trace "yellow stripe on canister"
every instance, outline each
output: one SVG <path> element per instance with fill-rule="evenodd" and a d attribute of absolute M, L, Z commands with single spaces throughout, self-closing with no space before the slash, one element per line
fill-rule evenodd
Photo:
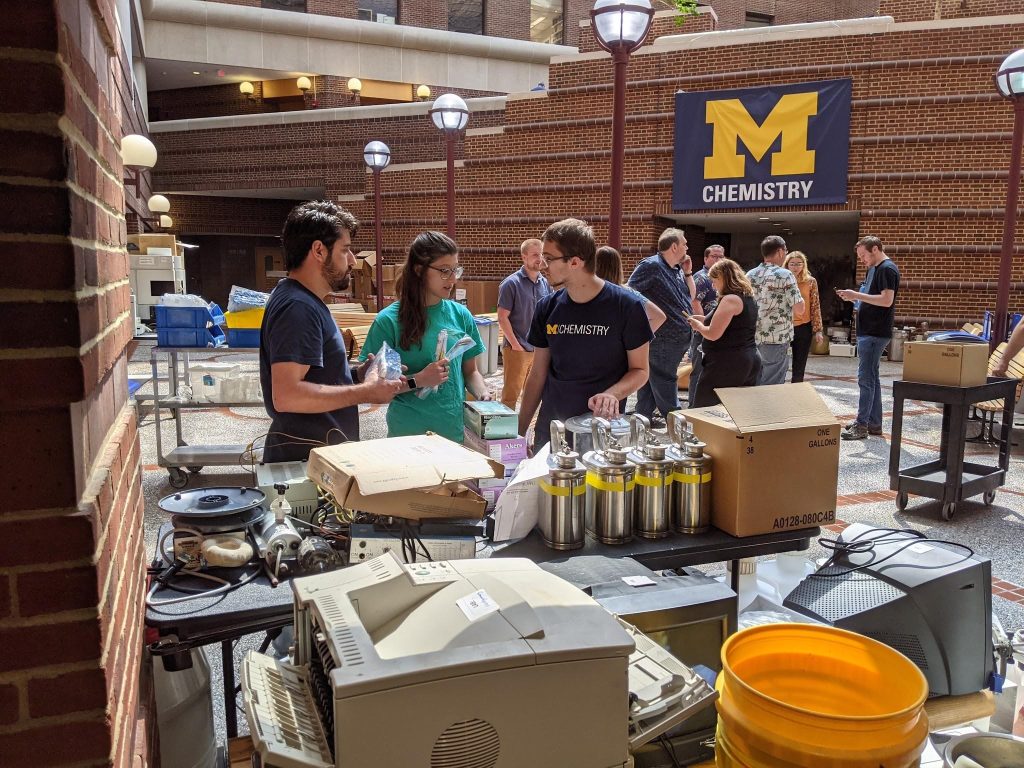
<path fill-rule="evenodd" d="M 655 478 L 649 477 L 639 474 L 635 476 L 635 483 L 647 487 L 653 487 L 658 488 L 670 485 L 673 481 L 673 476 L 670 474 L 662 478 Z"/>
<path fill-rule="evenodd" d="M 631 491 L 635 485 L 635 480 L 631 479 L 625 483 L 621 480 L 614 482 L 604 481 L 600 476 L 593 472 L 588 471 L 586 477 L 587 484 L 599 490 L 608 491 Z"/>
<path fill-rule="evenodd" d="M 674 476 L 676 482 L 687 484 L 693 484 L 710 482 L 712 477 L 712 472 L 702 473 L 701 475 L 681 473 L 676 472 Z"/>
<path fill-rule="evenodd" d="M 568 497 L 570 494 L 570 487 L 553 486 L 542 479 L 538 479 L 538 484 L 542 491 L 550 495 L 560 497 Z M 583 495 L 586 489 L 584 484 L 581 483 L 571 488 L 573 496 Z"/>

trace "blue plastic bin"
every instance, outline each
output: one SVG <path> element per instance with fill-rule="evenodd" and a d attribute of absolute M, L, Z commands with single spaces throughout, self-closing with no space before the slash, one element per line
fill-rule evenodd
<path fill-rule="evenodd" d="M 993 311 L 986 311 L 984 314 L 983 327 L 981 338 L 990 341 L 995 314 Z M 1007 331 L 1007 338 L 1022 318 L 1022 313 L 1013 313 L 1009 315 L 1009 321 Z M 1004 341 L 1007 339 L 1003 339 L 999 341 Z"/>
<path fill-rule="evenodd" d="M 225 322 L 223 313 L 217 305 L 213 304 L 211 308 L 203 307 L 182 307 L 162 305 L 156 305 L 156 324 L 158 328 L 205 328 L 209 326 L 224 326 Z"/>
<path fill-rule="evenodd" d="M 224 346 L 225 338 L 223 331 L 217 326 L 209 328 L 166 328 L 158 327 L 157 331 L 158 343 L 159 347 L 179 347 L 202 348 Z"/>
<path fill-rule="evenodd" d="M 229 328 L 227 332 L 227 342 L 229 347 L 240 348 L 255 348 L 260 346 L 260 329 L 233 329 Z"/>

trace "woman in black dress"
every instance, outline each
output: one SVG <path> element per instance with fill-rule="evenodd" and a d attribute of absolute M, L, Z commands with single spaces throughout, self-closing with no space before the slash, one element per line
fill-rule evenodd
<path fill-rule="evenodd" d="M 707 316 L 689 316 L 689 323 L 692 329 L 703 337 L 701 344 L 703 367 L 691 407 L 703 407 L 719 404 L 720 400 L 715 392 L 716 388 L 756 386 L 761 368 L 761 360 L 755 344 L 755 333 L 758 311 L 750 282 L 737 263 L 729 259 L 720 259 L 707 273 L 720 298 L 715 309 Z"/>

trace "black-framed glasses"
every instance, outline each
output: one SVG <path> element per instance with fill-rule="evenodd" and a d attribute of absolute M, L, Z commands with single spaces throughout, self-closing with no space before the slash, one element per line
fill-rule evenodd
<path fill-rule="evenodd" d="M 428 265 L 429 268 L 439 272 L 444 279 L 449 279 L 453 277 L 457 279 L 461 278 L 464 273 L 464 267 L 460 266 L 457 266 L 453 268 L 449 267 L 437 267 L 433 265 Z"/>

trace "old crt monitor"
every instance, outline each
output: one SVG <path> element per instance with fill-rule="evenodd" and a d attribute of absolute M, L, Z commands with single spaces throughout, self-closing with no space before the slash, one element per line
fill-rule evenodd
<path fill-rule="evenodd" d="M 913 531 L 894 533 L 855 523 L 842 532 L 840 542 L 860 544 L 875 539 L 872 547 L 860 552 L 848 551 L 838 557 L 830 567 L 804 580 L 784 601 L 784 606 L 824 623 L 864 635 L 893 647 L 914 662 L 924 672 L 932 696 L 971 694 L 988 687 L 994 667 L 991 627 L 991 562 L 960 548 L 924 541 Z M 844 575 L 830 578 L 819 575 L 830 571 Z M 863 569 L 846 572 L 860 565 Z"/>
<path fill-rule="evenodd" d="M 407 768 L 411 766 L 522 768 L 625 768 L 631 751 L 714 702 L 714 690 L 650 639 L 612 616 L 582 591 L 523 558 L 489 559 L 405 564 L 389 553 L 342 570 L 293 580 L 296 601 L 294 664 L 285 664 L 252 652 L 243 663 L 243 699 L 252 737 L 266 764 L 316 768 Z"/>

